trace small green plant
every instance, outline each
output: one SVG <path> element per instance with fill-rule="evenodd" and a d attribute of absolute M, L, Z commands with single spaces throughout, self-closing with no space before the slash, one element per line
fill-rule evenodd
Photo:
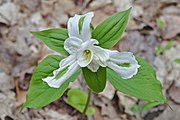
<path fill-rule="evenodd" d="M 180 58 L 178 58 L 174 60 L 175 63 L 180 64 Z"/>
<path fill-rule="evenodd" d="M 50 55 L 48 56 L 40 62 L 34 71 L 32 77 L 27 95 L 26 101 L 21 109 L 23 110 L 26 108 L 40 108 L 47 105 L 52 102 L 61 97 L 65 91 L 68 87 L 69 83 L 74 81 L 82 73 L 89 89 L 88 98 L 81 92 L 76 89 L 68 92 L 67 103 L 74 107 L 81 112 L 83 111 L 83 114 L 92 114 L 94 110 L 88 107 L 89 102 L 90 98 L 91 92 L 99 93 L 103 91 L 105 87 L 107 80 L 118 90 L 128 95 L 133 96 L 148 102 L 148 104 L 155 103 L 161 104 L 162 103 L 167 102 L 166 98 L 163 96 L 160 81 L 157 80 L 155 73 L 153 69 L 143 58 L 135 56 L 130 52 L 120 52 L 116 50 L 110 50 L 120 39 L 127 25 L 130 12 L 130 9 L 114 14 L 106 19 L 95 28 L 94 29 L 93 25 L 90 23 L 95 13 L 91 12 L 84 15 L 76 15 L 68 20 L 67 29 L 61 28 L 55 28 L 42 31 L 32 32 L 33 35 L 39 39 L 44 43 L 51 49 L 59 53 L 59 55 Z M 78 95 L 75 97 L 72 95 Z"/>
<path fill-rule="evenodd" d="M 156 55 L 159 55 L 168 50 L 172 48 L 175 44 L 174 40 L 169 41 L 164 47 L 163 47 L 159 45 L 156 47 L 155 52 L 156 50 Z"/>
<path fill-rule="evenodd" d="M 67 97 L 67 103 L 78 110 L 78 111 L 82 113 L 85 112 L 87 109 L 87 112 L 85 113 L 83 113 L 89 116 L 93 115 L 95 113 L 95 109 L 92 107 L 86 106 L 87 101 L 91 100 L 90 99 L 90 97 L 85 94 L 87 93 L 85 93 L 79 89 L 75 88 L 74 89 L 70 89 L 68 92 Z M 87 107 L 85 111 L 84 111 L 85 107 Z"/>
<path fill-rule="evenodd" d="M 136 103 L 133 105 L 132 106 L 130 109 L 131 112 L 135 115 L 139 115 L 140 112 L 139 107 L 137 103 Z"/>
<path fill-rule="evenodd" d="M 164 29 L 166 25 L 166 23 L 161 19 L 156 19 L 156 23 L 157 25 L 160 29 Z"/>
<path fill-rule="evenodd" d="M 158 105 L 162 103 L 160 102 L 149 102 L 151 103 L 147 103 L 143 105 L 139 105 L 136 103 L 130 108 L 131 112 L 135 115 L 139 115 L 141 112 L 150 108 Z M 173 109 L 169 106 L 171 110 Z"/>

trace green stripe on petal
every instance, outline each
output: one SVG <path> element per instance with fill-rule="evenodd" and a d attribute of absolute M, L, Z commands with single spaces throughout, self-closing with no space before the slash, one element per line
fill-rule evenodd
<path fill-rule="evenodd" d="M 67 72 L 68 68 L 68 66 L 59 71 L 55 78 L 53 79 L 56 80 L 57 80 L 61 77 Z"/>

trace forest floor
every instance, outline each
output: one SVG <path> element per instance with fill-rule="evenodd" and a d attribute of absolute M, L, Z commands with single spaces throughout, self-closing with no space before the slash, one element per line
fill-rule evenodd
<path fill-rule="evenodd" d="M 156 70 L 157 78 L 161 81 L 164 95 L 168 98 L 170 106 L 175 110 L 173 112 L 168 106 L 163 104 L 141 112 L 135 111 L 132 110 L 133 105 L 140 105 L 144 102 L 134 97 L 128 96 L 117 91 L 108 83 L 107 84 L 105 90 L 100 94 L 93 94 L 91 100 L 96 111 L 95 115 L 87 118 L 89 120 L 180 120 L 180 65 L 174 61 L 176 58 L 180 58 L 180 0 L 0 0 L 0 120 L 65 120 L 78 120 L 80 113 L 70 106 L 65 102 L 66 94 L 64 94 L 61 98 L 41 109 L 37 110 L 33 109 L 20 112 L 22 105 L 25 101 L 30 79 L 34 69 L 42 58 L 53 52 L 31 34 L 30 31 L 36 31 L 51 28 L 65 27 L 69 17 L 75 14 L 83 14 L 92 10 L 95 14 L 92 23 L 95 27 L 106 18 L 112 14 L 132 7 L 131 15 L 127 29 L 120 41 L 114 48 L 120 51 L 130 51 L 137 55 L 141 56 L 147 60 L 154 68 Z M 86 91 L 86 86 L 81 77 L 77 81 L 70 85 L 70 88 L 80 88 Z M 160 51 L 156 51 L 158 47 Z"/>

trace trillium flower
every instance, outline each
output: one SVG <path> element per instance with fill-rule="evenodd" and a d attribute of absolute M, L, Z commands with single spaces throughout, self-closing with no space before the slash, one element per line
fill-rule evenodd
<path fill-rule="evenodd" d="M 82 113 L 88 115 L 93 114 L 93 108 L 89 106 L 91 91 L 98 93 L 102 92 L 106 86 L 107 79 L 110 83 L 115 89 L 124 93 L 125 94 L 147 101 L 147 103 L 143 106 L 152 105 L 156 105 L 168 102 L 163 95 L 162 90 L 160 83 L 157 79 L 154 71 L 150 64 L 147 63 L 144 59 L 140 57 L 136 57 L 130 52 L 120 52 L 116 50 L 110 50 L 120 39 L 127 26 L 130 14 L 131 8 L 127 9 L 129 10 L 122 11 L 114 14 L 110 16 L 94 28 L 91 24 L 92 19 L 94 15 L 92 11 L 84 15 L 76 15 L 72 17 L 68 20 L 67 29 L 61 28 L 54 28 L 40 31 L 32 32 L 33 35 L 40 40 L 51 49 L 61 54 L 62 55 L 49 55 L 40 62 L 34 71 L 31 79 L 29 88 L 27 94 L 27 98 L 21 110 L 21 111 L 27 108 L 40 108 L 45 106 L 62 96 L 68 87 L 70 83 L 77 79 L 81 72 L 82 72 L 85 81 L 88 86 L 88 98 L 82 91 L 72 90 L 68 91 L 67 103 Z M 71 98 L 75 97 L 78 99 L 87 98 L 87 101 L 81 101 L 83 107 L 80 108 Z M 88 114 L 90 108 L 92 112 Z M 77 94 L 82 95 L 77 97 Z M 50 98 L 49 96 L 53 93 L 53 94 Z"/>
<path fill-rule="evenodd" d="M 49 76 L 42 79 L 51 87 L 58 88 L 69 78 L 79 69 L 83 67 L 87 67 L 89 69 L 93 72 L 97 72 L 100 66 L 103 67 L 108 67 L 110 68 L 119 74 L 122 78 L 127 79 L 132 77 L 137 74 L 138 68 L 140 67 L 133 54 L 129 52 L 119 52 L 115 50 L 110 50 L 102 48 L 97 44 L 99 44 L 98 40 L 92 38 L 91 33 L 91 21 L 94 14 L 93 12 L 90 12 L 84 15 L 74 15 L 76 16 L 70 18 L 68 22 L 68 32 L 69 38 L 66 39 L 64 43 L 64 48 L 69 54 L 69 56 L 63 59 L 59 64 L 59 69 L 53 71 L 53 76 Z M 80 26 L 80 22 L 82 22 L 82 17 L 83 19 L 82 27 L 78 27 Z"/>

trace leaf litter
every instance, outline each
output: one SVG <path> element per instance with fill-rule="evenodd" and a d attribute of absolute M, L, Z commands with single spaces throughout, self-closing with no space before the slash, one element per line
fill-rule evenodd
<path fill-rule="evenodd" d="M 137 55 L 142 56 L 152 64 L 156 70 L 158 79 L 160 80 L 163 86 L 164 94 L 170 98 L 169 102 L 175 112 L 171 112 L 169 108 L 164 106 L 157 106 L 149 110 L 140 113 L 139 116 L 134 116 L 130 108 L 137 103 L 140 105 L 142 101 L 118 93 L 107 84 L 106 89 L 99 95 L 94 94 L 92 97 L 93 103 L 97 111 L 94 117 L 89 117 L 86 119 L 93 120 L 97 119 L 108 120 L 130 120 L 141 119 L 164 120 L 169 119 L 178 120 L 180 111 L 179 99 L 180 77 L 180 65 L 174 62 L 174 60 L 180 58 L 180 42 L 179 33 L 180 35 L 179 26 L 179 0 L 162 0 L 158 1 L 154 0 L 145 2 L 141 0 L 134 1 L 130 0 L 106 0 L 102 2 L 101 0 L 81 0 L 77 2 L 73 0 L 61 1 L 56 0 L 48 1 L 41 0 L 39 1 L 33 0 L 29 1 L 25 0 L 16 0 L 12 1 L 0 0 L 0 107 L 0 118 L 5 119 L 9 118 L 22 120 L 39 119 L 46 119 L 77 120 L 79 113 L 69 106 L 64 102 L 66 98 L 66 94 L 59 100 L 54 102 L 41 110 L 32 110 L 21 113 L 19 111 L 25 97 L 34 66 L 45 56 L 52 52 L 40 42 L 31 35 L 30 31 L 40 30 L 55 27 L 66 27 L 66 22 L 68 18 L 76 13 L 78 14 L 93 10 L 97 14 L 93 20 L 95 26 L 110 15 L 131 6 L 134 8 L 129 23 L 127 30 L 122 39 L 115 47 L 122 51 L 130 51 Z M 165 51 L 159 55 L 155 55 L 155 49 L 157 45 L 163 45 L 172 39 L 175 41 L 175 45 L 170 49 Z M 82 89 L 86 91 L 86 86 L 81 77 L 75 84 L 71 84 L 71 88 L 79 86 Z M 162 19 L 165 23 L 165 27 L 159 30 L 156 24 L 156 19 Z"/>

